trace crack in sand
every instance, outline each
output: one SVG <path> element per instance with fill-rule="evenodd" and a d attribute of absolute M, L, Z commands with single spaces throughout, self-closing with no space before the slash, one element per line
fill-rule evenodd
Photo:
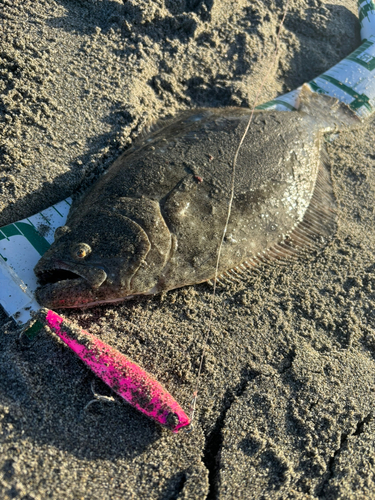
<path fill-rule="evenodd" d="M 358 422 L 356 430 L 353 434 L 354 436 L 358 436 L 364 432 L 364 424 L 368 424 L 373 418 L 373 414 L 371 411 L 362 421 Z"/>
<path fill-rule="evenodd" d="M 236 398 L 240 397 L 245 391 L 249 383 L 254 380 L 257 376 L 261 375 L 261 372 L 250 370 L 244 370 L 244 372 L 239 383 L 236 388 L 227 390 L 224 396 L 223 410 L 220 413 L 211 431 L 207 435 L 202 459 L 204 464 L 208 470 L 209 476 L 209 491 L 206 500 L 213 500 L 219 497 L 219 482 L 218 478 L 220 470 L 220 457 L 223 439 L 222 430 L 225 425 L 225 421 L 228 410 L 230 409 Z"/>
<path fill-rule="evenodd" d="M 333 456 L 329 460 L 327 467 L 327 471 L 326 476 L 322 481 L 320 485 L 316 489 L 317 493 L 316 494 L 317 498 L 324 498 L 326 488 L 329 482 L 334 476 L 334 470 L 335 462 L 345 447 L 349 436 L 358 436 L 364 432 L 364 425 L 370 422 L 373 418 L 373 414 L 370 412 L 365 418 L 357 423 L 356 430 L 352 434 L 348 433 L 341 433 L 339 441 L 339 446 L 334 452 Z"/>
<path fill-rule="evenodd" d="M 174 492 L 171 494 L 168 487 L 164 492 L 164 494 L 159 497 L 159 500 L 178 500 L 184 489 L 185 485 L 187 481 L 187 475 L 185 471 L 184 471 L 177 474 L 173 477 L 171 482 L 177 482 L 177 484 L 174 489 Z"/>

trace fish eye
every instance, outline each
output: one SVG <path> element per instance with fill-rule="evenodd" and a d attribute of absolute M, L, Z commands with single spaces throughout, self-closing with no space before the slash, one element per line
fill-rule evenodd
<path fill-rule="evenodd" d="M 88 256 L 91 252 L 91 247 L 88 245 L 84 243 L 80 243 L 80 244 L 74 246 L 71 253 L 72 253 L 72 257 L 77 260 L 81 260 Z"/>

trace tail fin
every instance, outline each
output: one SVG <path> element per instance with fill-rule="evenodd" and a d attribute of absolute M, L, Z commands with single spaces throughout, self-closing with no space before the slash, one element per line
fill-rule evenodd
<path fill-rule="evenodd" d="M 349 128 L 355 128 L 362 124 L 362 119 L 347 105 L 341 102 L 336 98 L 314 92 L 313 92 L 308 84 L 304 84 L 301 89 L 298 99 L 298 110 L 313 116 L 326 123 L 327 128 L 334 130 L 341 130 Z"/>

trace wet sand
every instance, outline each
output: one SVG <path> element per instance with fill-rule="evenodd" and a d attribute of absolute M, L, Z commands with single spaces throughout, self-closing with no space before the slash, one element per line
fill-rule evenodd
<path fill-rule="evenodd" d="M 375 498 L 374 460 L 375 446 L 375 313 L 374 215 L 375 165 L 373 119 L 360 130 L 343 133 L 327 146 L 340 217 L 339 233 L 321 254 L 285 267 L 273 266 L 259 270 L 242 283 L 218 290 L 202 377 L 194 433 L 173 435 L 123 403 L 95 404 L 85 413 L 84 406 L 92 399 L 91 384 L 94 377 L 75 356 L 47 332 L 40 333 L 35 344 L 26 350 L 17 341 L 17 333 L 2 315 L 0 342 L 0 498 L 34 499 L 143 499 Z M 0 0 L 3 28 L 0 37 L 0 160 L 0 226 L 31 215 L 90 185 L 139 134 L 146 124 L 194 107 L 252 106 L 252 98 L 266 74 L 275 47 L 277 26 L 286 2 L 235 0 L 177 1 L 120 0 Z M 187 411 L 194 389 L 203 340 L 209 320 L 212 288 L 204 284 L 118 305 L 65 312 L 65 316 L 130 356 L 163 383 Z M 259 100 L 263 102 L 299 86 L 339 62 L 361 43 L 355 1 L 292 0 L 281 39 L 279 59 Z M 96 392 L 108 394 L 106 387 L 97 380 Z"/>

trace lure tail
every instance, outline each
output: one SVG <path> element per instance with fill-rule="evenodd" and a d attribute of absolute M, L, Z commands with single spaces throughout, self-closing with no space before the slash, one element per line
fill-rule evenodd
<path fill-rule="evenodd" d="M 56 335 L 99 377 L 115 392 L 134 407 L 151 418 L 155 421 L 176 433 L 180 429 L 189 425 L 190 420 L 176 401 L 153 377 L 117 350 L 104 343 L 92 334 L 78 328 L 51 310 L 41 309 L 37 315 L 38 320 L 49 326 Z"/>

